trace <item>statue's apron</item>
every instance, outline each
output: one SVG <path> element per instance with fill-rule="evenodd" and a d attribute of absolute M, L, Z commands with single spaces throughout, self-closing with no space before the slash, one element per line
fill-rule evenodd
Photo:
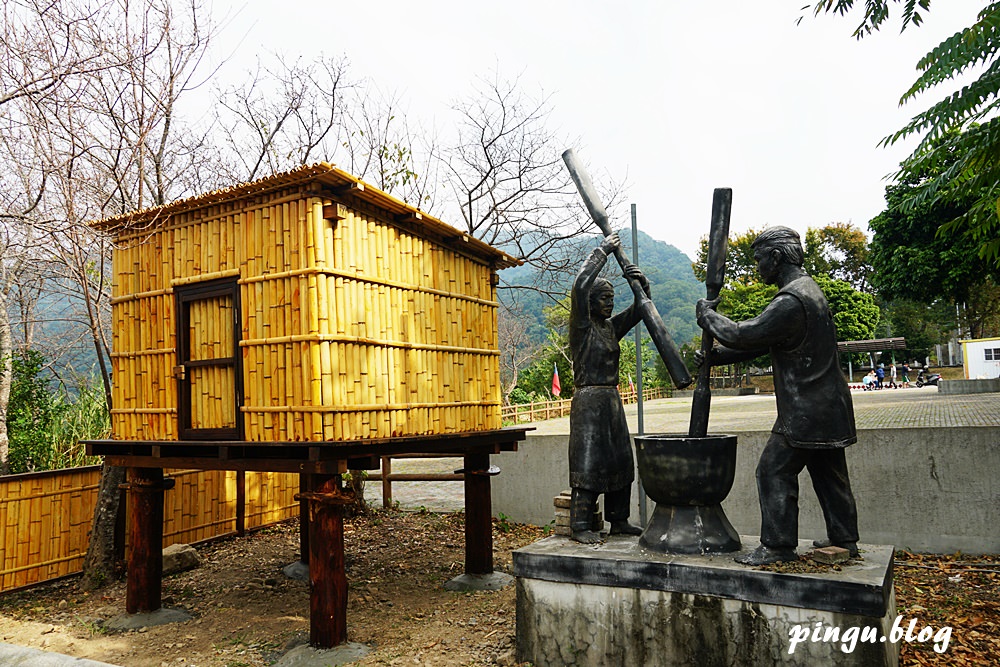
<path fill-rule="evenodd" d="M 571 405 L 569 451 L 570 486 L 603 493 L 629 487 L 634 481 L 634 461 L 626 419 L 621 399 L 617 388 L 619 348 L 612 324 L 608 320 L 604 326 L 589 326 L 585 334 L 579 358 L 603 361 L 592 365 L 591 372 L 595 370 L 593 366 L 604 367 L 589 378 L 578 377 L 577 380 L 598 380 L 604 383 L 577 385 Z"/>

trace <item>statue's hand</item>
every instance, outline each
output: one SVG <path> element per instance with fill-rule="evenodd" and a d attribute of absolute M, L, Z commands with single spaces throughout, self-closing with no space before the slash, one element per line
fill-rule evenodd
<path fill-rule="evenodd" d="M 621 240 L 619 235 L 617 232 L 613 232 L 604 238 L 600 247 L 603 252 L 607 255 L 613 254 L 617 248 L 621 247 Z"/>
<path fill-rule="evenodd" d="M 707 363 L 711 364 L 714 357 L 717 351 L 717 348 L 713 347 L 707 355 L 703 350 L 697 349 L 694 353 L 694 361 L 696 368 L 700 368 Z"/>
<path fill-rule="evenodd" d="M 696 317 L 698 325 L 704 328 L 703 319 L 706 313 L 710 311 L 714 311 L 719 303 L 719 298 L 711 300 L 707 299 L 700 299 L 696 305 Z"/>
<path fill-rule="evenodd" d="M 624 269 L 624 277 L 628 280 L 638 280 L 647 298 L 651 298 L 650 284 L 641 270 L 634 264 L 629 263 Z"/>

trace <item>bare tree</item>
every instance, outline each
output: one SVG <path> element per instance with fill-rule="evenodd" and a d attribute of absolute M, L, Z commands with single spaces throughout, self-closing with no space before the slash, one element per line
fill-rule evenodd
<path fill-rule="evenodd" d="M 551 108 L 547 96 L 532 97 L 523 92 L 517 79 L 507 81 L 494 74 L 493 78 L 480 80 L 468 97 L 458 102 L 454 108 L 459 117 L 457 142 L 442 154 L 453 211 L 463 222 L 468 233 L 523 260 L 534 268 L 538 281 L 553 276 L 562 278 L 579 264 L 581 254 L 567 241 L 594 231 L 561 159 L 561 154 L 570 142 L 555 135 L 547 126 Z M 533 288 L 546 289 L 539 281 Z"/>
<path fill-rule="evenodd" d="M 7 431 L 7 411 L 12 381 L 13 335 L 10 313 L 17 307 L 11 300 L 21 286 L 28 287 L 21 279 L 32 258 L 31 254 L 37 234 L 37 215 L 45 193 L 49 174 L 47 163 L 36 155 L 41 147 L 33 133 L 31 112 L 49 104 L 81 74 L 105 69 L 110 61 L 95 45 L 88 21 L 97 13 L 86 5 L 62 1 L 4 0 L 0 5 L 4 21 L 0 39 L 0 149 L 6 156 L 0 167 L 0 474 L 9 472 L 9 439 Z"/>
<path fill-rule="evenodd" d="M 13 294 L 17 291 L 24 269 L 30 261 L 29 253 L 33 243 L 30 227 L 8 225 L 0 229 L 0 474 L 8 474 L 10 470 L 10 443 L 7 425 L 7 414 L 13 379 L 14 337 L 10 315 Z"/>
<path fill-rule="evenodd" d="M 182 12 L 175 12 L 171 0 L 146 0 L 138 6 L 125 5 L 121 25 L 125 25 L 123 45 L 131 55 L 128 67 L 118 68 L 90 82 L 90 134 L 82 133 L 89 150 L 81 160 L 90 179 L 82 182 L 73 178 L 74 172 L 65 172 L 63 201 L 69 204 L 64 211 L 66 223 L 59 229 L 54 260 L 66 268 L 67 275 L 80 286 L 88 325 L 98 354 L 110 409 L 110 368 L 103 362 L 109 355 L 106 315 L 110 294 L 110 244 L 85 224 L 89 219 L 163 203 L 189 193 L 176 190 L 177 175 L 196 155 L 187 136 L 176 131 L 177 105 L 182 96 L 202 83 L 201 64 L 214 33 L 196 0 L 190 0 Z M 117 573 L 114 557 L 114 530 L 118 509 L 118 486 L 124 478 L 124 470 L 105 464 L 82 581 L 84 588 L 98 587 Z"/>
<path fill-rule="evenodd" d="M 73 285 L 99 363 L 109 410 L 111 406 L 108 328 L 110 289 L 110 241 L 92 230 L 86 222 L 109 215 L 155 205 L 191 193 L 182 175 L 200 155 L 205 137 L 178 131 L 177 100 L 204 81 L 202 61 L 213 32 L 197 0 L 182 3 L 165 0 L 89 4 L 88 0 L 37 2 L 5 2 L 5 10 L 17 11 L 18 26 L 31 26 L 33 35 L 46 35 L 48 49 L 40 60 L 36 42 L 12 32 L 13 23 L 5 24 L 3 45 L 11 72 L 40 72 L 37 76 L 23 76 L 21 90 L 0 94 L 0 124 L 12 132 L 5 134 L 15 158 L 0 174 L 4 182 L 20 185 L 7 195 L 0 213 L 8 225 L 37 231 L 35 238 L 44 237 L 44 258 L 57 273 L 59 286 Z M 84 587 L 109 581 L 115 573 L 113 533 L 118 507 L 118 487 L 124 478 L 124 470 L 105 465 L 85 567 Z M 0 322 L 0 348 L 4 340 L 4 328 Z"/>
<path fill-rule="evenodd" d="M 539 353 L 539 345 L 531 340 L 528 330 L 528 323 L 519 307 L 501 306 L 498 312 L 498 341 L 500 352 L 500 363 L 501 385 L 505 405 L 510 403 L 510 395 L 517 386 L 520 371 L 532 363 Z"/>
<path fill-rule="evenodd" d="M 66 84 L 122 64 L 119 52 L 104 48 L 100 33 L 108 12 L 107 3 L 81 0 L 0 0 L 0 11 L 3 17 L 3 29 L 0 33 L 0 106 L 26 100 L 37 103 L 57 94 Z"/>
<path fill-rule="evenodd" d="M 169 0 L 145 0 L 140 3 L 124 5 L 124 14 L 120 17 L 121 47 L 129 56 L 126 66 L 118 67 L 88 81 L 86 110 L 89 114 L 89 131 L 85 135 L 89 149 L 86 156 L 87 168 L 97 180 L 86 212 L 110 215 L 162 204 L 180 196 L 194 194 L 176 187 L 181 174 L 195 161 L 195 149 L 203 147 L 203 141 L 181 130 L 177 121 L 178 101 L 186 94 L 202 85 L 210 74 L 203 72 L 203 61 L 215 31 L 204 19 L 199 0 L 187 0 L 182 11 L 175 10 L 176 3 Z M 76 127 L 73 136 L 81 134 L 82 128 Z"/>
<path fill-rule="evenodd" d="M 434 208 L 439 163 L 435 132 L 420 128 L 415 129 L 399 95 L 395 93 L 383 94 L 376 85 L 369 82 L 355 96 L 348 119 L 348 133 L 343 145 L 348 155 L 347 169 L 359 177 L 370 181 L 385 192 L 392 194 L 411 204 L 429 212 Z"/>
<path fill-rule="evenodd" d="M 278 56 L 273 64 L 266 65 L 259 61 L 246 83 L 219 92 L 220 103 L 216 110 L 216 125 L 231 155 L 228 161 L 236 168 L 228 175 L 232 181 L 249 181 L 315 161 L 329 160 L 345 137 L 345 121 L 346 97 L 355 84 L 348 80 L 346 60 L 321 57 L 311 63 L 300 58 L 290 62 Z"/>
<path fill-rule="evenodd" d="M 515 307 L 518 292 L 528 290 L 545 295 L 554 306 L 565 296 L 569 282 L 593 243 L 591 235 L 597 231 L 587 213 L 561 159 L 563 151 L 576 143 L 558 135 L 549 127 L 551 111 L 549 98 L 542 93 L 533 97 L 524 90 L 519 79 L 505 80 L 497 73 L 479 80 L 468 95 L 453 106 L 458 116 L 456 141 L 440 153 L 450 205 L 445 218 L 461 220 L 468 233 L 523 260 L 527 267 L 500 275 L 500 301 L 508 308 Z M 506 314 L 501 310 L 501 357 L 507 367 L 503 382 L 505 398 L 516 387 L 517 377 L 514 367 L 530 363 L 527 331 L 517 332 Z M 620 187 L 606 178 L 598 179 L 607 208 L 612 212 L 620 200 Z"/>
<path fill-rule="evenodd" d="M 342 164 L 345 169 L 385 191 L 426 210 L 432 204 L 435 166 L 433 135 L 422 130 L 414 131 L 398 95 L 383 95 L 373 83 L 353 80 L 349 75 L 349 64 L 346 58 L 319 57 L 313 61 L 276 56 L 271 59 L 259 61 L 244 83 L 219 92 L 220 103 L 215 110 L 215 125 L 229 154 L 227 162 L 233 166 L 228 174 L 230 181 L 247 181 L 319 161 Z"/>

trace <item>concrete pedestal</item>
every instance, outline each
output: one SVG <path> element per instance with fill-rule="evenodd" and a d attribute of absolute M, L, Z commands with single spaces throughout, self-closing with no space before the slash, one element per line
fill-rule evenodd
<path fill-rule="evenodd" d="M 860 545 L 862 562 L 809 573 L 779 573 L 735 564 L 734 553 L 707 556 L 658 554 L 640 547 L 635 537 L 617 537 L 597 546 L 582 545 L 563 537 L 550 537 L 513 552 L 513 562 L 517 585 L 518 660 L 540 666 L 551 665 L 696 665 L 700 666 L 833 665 L 898 666 L 899 646 L 886 639 L 896 615 L 892 571 L 893 546 Z M 759 544 L 757 537 L 742 537 L 745 552 Z M 799 553 L 807 552 L 812 544 L 802 540 Z"/>

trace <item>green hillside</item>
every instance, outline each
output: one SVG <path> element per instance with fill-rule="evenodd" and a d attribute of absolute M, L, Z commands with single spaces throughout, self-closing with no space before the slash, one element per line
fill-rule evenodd
<path fill-rule="evenodd" d="M 639 255 L 638 264 L 650 281 L 653 300 L 669 332 L 679 346 L 701 335 L 694 314 L 696 301 L 704 296 L 704 285 L 694 277 L 690 259 L 674 246 L 655 239 L 640 231 L 638 235 Z M 587 239 L 567 241 L 557 252 L 576 259 L 572 264 L 573 268 L 563 274 L 540 276 L 533 267 L 525 266 L 501 271 L 502 286 L 516 289 L 502 289 L 500 299 L 506 304 L 515 303 L 521 314 L 529 323 L 529 335 L 534 342 L 541 342 L 546 335 L 543 309 L 554 304 L 560 296 L 567 295 L 581 262 L 600 241 L 596 235 Z M 631 292 L 616 262 L 610 258 L 604 274 L 616 286 L 616 311 L 626 306 L 632 299 Z M 624 233 L 623 244 L 627 257 L 632 257 L 631 233 Z M 547 294 L 527 288 L 545 284 L 551 293 Z"/>

